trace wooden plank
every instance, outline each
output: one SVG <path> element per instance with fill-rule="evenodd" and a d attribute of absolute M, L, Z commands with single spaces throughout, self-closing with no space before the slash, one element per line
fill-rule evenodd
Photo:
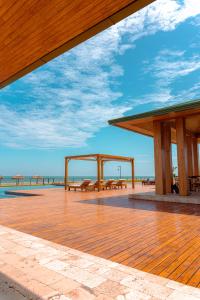
<path fill-rule="evenodd" d="M 199 256 L 200 250 L 199 238 L 200 224 L 200 209 L 198 205 L 175 203 L 169 203 L 128 199 L 128 194 L 132 192 L 131 186 L 126 190 L 111 190 L 96 192 L 65 192 L 64 189 L 42 190 L 38 191 L 39 196 L 8 199 L 0 201 L 0 224 L 11 227 L 48 240 L 89 253 L 110 259 L 114 261 L 168 278 L 172 277 L 178 281 L 196 286 L 200 285 L 200 278 L 199 274 L 200 266 Z M 135 183 L 135 192 L 142 192 L 149 191 L 148 187 L 143 187 Z"/>
<path fill-rule="evenodd" d="M 185 119 L 183 118 L 177 118 L 176 121 L 176 128 L 177 148 L 178 166 L 179 186 L 180 195 L 185 196 L 189 195 L 188 173 L 187 153 L 186 133 L 185 123 Z"/>
<path fill-rule="evenodd" d="M 0 6 L 0 63 L 1 67 L 0 72 L 0 88 L 8 84 L 39 66 L 45 63 L 105 29 L 154 1 L 154 0 L 96 0 L 89 0 L 82 1 L 80 0 L 70 1 L 58 0 L 50 1 L 28 0 L 30 1 L 21 0 L 19 1 L 4 1 Z"/>

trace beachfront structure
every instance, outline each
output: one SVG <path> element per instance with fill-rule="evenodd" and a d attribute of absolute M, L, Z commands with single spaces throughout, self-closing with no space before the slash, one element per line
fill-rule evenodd
<path fill-rule="evenodd" d="M 144 113 L 116 119 L 109 121 L 109 124 L 154 138 L 154 156 L 155 170 L 156 190 L 156 194 L 161 195 L 171 193 L 171 187 L 173 178 L 172 169 L 172 157 L 171 144 L 173 143 L 177 145 L 178 177 L 180 195 L 185 196 L 189 195 L 189 177 L 196 177 L 200 176 L 199 159 L 199 151 L 198 146 L 200 142 L 200 100 L 195 100 L 172 106 Z"/>
<path fill-rule="evenodd" d="M 91 37 L 116 23 L 154 1 L 155 0 L 86 0 L 62 1 L 58 0 L 48 1 L 38 1 L 30 0 L 28 1 L 2 1 L 0 8 L 1 23 L 0 30 L 1 43 L 0 54 L 0 88 L 5 86 L 35 69 Z"/>
<path fill-rule="evenodd" d="M 129 162 L 131 165 L 131 176 L 132 188 L 134 188 L 134 158 L 130 157 L 119 156 L 104 154 L 85 154 L 87 155 L 70 156 L 66 156 L 65 159 L 65 190 L 67 190 L 67 188 L 69 181 L 68 167 L 69 161 L 74 160 L 81 160 L 85 161 L 96 162 L 97 168 L 97 173 L 98 191 L 102 190 L 101 189 L 101 182 L 104 178 L 104 164 L 107 162 L 117 161 L 118 162 Z"/>
<path fill-rule="evenodd" d="M 13 180 L 16 180 L 16 185 L 19 185 L 21 179 L 22 182 L 24 180 L 24 176 L 20 175 L 16 175 L 11 177 Z"/>

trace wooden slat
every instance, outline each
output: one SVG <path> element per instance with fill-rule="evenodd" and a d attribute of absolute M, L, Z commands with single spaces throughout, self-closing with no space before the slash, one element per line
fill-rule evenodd
<path fill-rule="evenodd" d="M 200 105 L 199 103 L 199 108 L 195 107 L 194 109 L 187 109 L 180 111 L 176 111 L 164 114 L 152 116 L 143 117 L 139 118 L 131 119 L 131 115 L 129 120 L 122 121 L 127 118 L 125 117 L 120 119 L 115 123 L 111 121 L 109 121 L 110 124 L 115 126 L 121 128 L 148 136 L 152 137 L 154 136 L 153 123 L 154 121 L 158 121 L 163 122 L 168 121 L 175 122 L 176 118 L 184 117 L 186 121 L 186 128 L 187 132 L 194 134 L 197 136 L 197 142 L 200 143 L 199 133 Z M 173 143 L 176 143 L 176 138 L 175 136 L 172 140 Z M 173 128 L 174 127 L 172 123 L 172 130 Z"/>
<path fill-rule="evenodd" d="M 200 228 L 200 205 L 134 200 L 129 200 L 128 195 L 133 189 L 93 192 L 66 192 L 62 189 L 42 190 L 38 192 L 40 196 L 0 200 L 0 224 L 14 228 L 21 231 L 95 255 L 103 257 L 132 267 L 194 286 L 200 286 L 200 254 L 200 240 L 199 236 Z M 136 184 L 135 192 L 144 192 L 150 189 Z"/>
<path fill-rule="evenodd" d="M 87 0 L 83 1 L 79 0 L 72 1 L 58 0 L 49 1 L 31 0 L 27 1 L 23 0 L 13 1 L 1 1 L 0 8 L 0 87 L 4 86 L 52 59 L 119 21 L 154 1 L 155 0 Z"/>

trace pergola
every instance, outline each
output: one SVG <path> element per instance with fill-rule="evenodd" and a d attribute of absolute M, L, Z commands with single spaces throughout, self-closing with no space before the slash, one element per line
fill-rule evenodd
<path fill-rule="evenodd" d="M 100 181 L 104 179 L 104 166 L 105 162 L 117 161 L 124 162 L 130 162 L 131 164 L 131 172 L 132 184 L 132 188 L 134 188 L 134 158 L 121 156 L 117 156 L 105 154 L 88 154 L 86 155 L 70 156 L 66 156 L 65 159 L 65 190 L 67 189 L 68 181 L 69 183 L 68 176 L 69 178 L 68 171 L 68 165 L 70 160 L 76 160 L 91 161 L 96 162 L 97 166 L 97 175 L 98 187 L 98 191 L 100 191 L 101 187 Z"/>
<path fill-rule="evenodd" d="M 109 121 L 109 124 L 135 132 L 143 134 L 154 138 L 154 152 L 156 189 L 156 193 L 161 195 L 171 193 L 171 186 L 173 178 L 172 169 L 172 163 L 171 144 L 173 143 L 177 144 L 178 171 L 180 195 L 185 196 L 189 195 L 189 185 L 188 176 L 200 176 L 199 161 L 199 152 L 198 145 L 200 142 L 200 100 L 195 100 L 172 106 L 165 108 L 152 111 L 141 114 L 130 116 Z"/>
<path fill-rule="evenodd" d="M 1 2 L 0 7 L 0 67 L 0 89 L 63 53 L 123 19 L 154 1 L 154 0 L 78 0 L 69 1 L 63 0 L 39 1 L 31 0 L 25 1 L 6 0 Z"/>

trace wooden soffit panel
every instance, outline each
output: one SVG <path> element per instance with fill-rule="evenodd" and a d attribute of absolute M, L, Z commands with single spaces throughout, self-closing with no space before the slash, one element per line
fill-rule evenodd
<path fill-rule="evenodd" d="M 154 136 L 153 125 L 153 121 L 170 122 L 172 131 L 172 140 L 175 144 L 176 142 L 176 137 L 175 130 L 176 132 L 175 122 L 176 118 L 180 117 L 184 117 L 186 121 L 186 129 L 188 134 L 191 134 L 197 137 L 198 137 L 198 141 L 200 141 L 200 109 L 198 113 L 195 109 L 192 113 L 192 111 L 183 111 L 180 115 L 180 113 L 172 115 L 167 115 L 154 117 L 150 117 L 142 119 L 135 119 L 122 122 L 115 123 L 114 125 L 121 128 L 141 134 L 152 137 Z"/>
<path fill-rule="evenodd" d="M 2 0 L 0 3 L 0 88 L 3 87 L 70 49 L 101 31 L 107 28 L 154 1 L 155 0 L 76 0 L 72 1 L 66 0 Z"/>

